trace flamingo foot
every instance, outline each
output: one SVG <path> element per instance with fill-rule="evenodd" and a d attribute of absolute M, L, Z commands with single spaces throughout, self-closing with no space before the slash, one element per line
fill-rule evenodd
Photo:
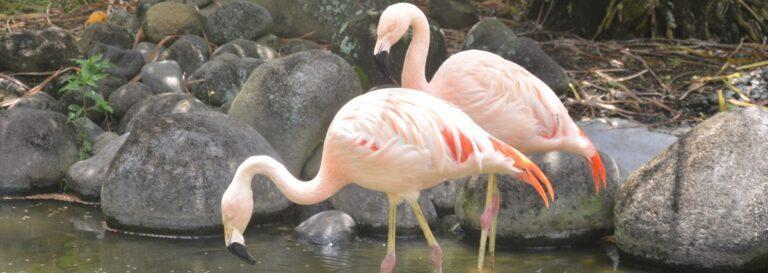
<path fill-rule="evenodd" d="M 382 261 L 381 263 L 380 270 L 381 273 L 391 273 L 393 270 L 395 266 L 396 262 L 396 258 L 395 253 L 388 253 Z"/>
<path fill-rule="evenodd" d="M 436 272 L 442 273 L 442 250 L 440 246 L 438 245 L 434 245 L 432 251 L 432 262 L 435 269 L 435 273 Z"/>

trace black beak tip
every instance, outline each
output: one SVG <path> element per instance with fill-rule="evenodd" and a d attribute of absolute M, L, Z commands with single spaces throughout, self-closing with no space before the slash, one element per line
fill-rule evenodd
<path fill-rule="evenodd" d="M 399 85 L 397 81 L 392 75 L 390 69 L 390 62 L 391 62 L 388 51 L 383 50 L 376 54 L 375 55 L 376 62 L 378 67 L 386 77 L 390 79 L 395 85 Z"/>
<path fill-rule="evenodd" d="M 250 254 L 246 247 L 242 244 L 236 242 L 231 244 L 226 248 L 230 251 L 230 252 L 239 258 L 248 263 L 252 265 L 254 265 L 256 262 L 255 258 Z"/>

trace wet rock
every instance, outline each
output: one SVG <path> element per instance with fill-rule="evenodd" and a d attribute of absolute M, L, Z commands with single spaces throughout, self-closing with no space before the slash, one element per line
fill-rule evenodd
<path fill-rule="evenodd" d="M 620 191 L 615 209 L 616 238 L 619 251 L 624 254 L 621 258 L 630 257 L 650 266 L 664 266 L 677 271 L 694 272 L 765 272 L 768 268 L 768 182 L 768 147 L 764 144 L 768 136 L 768 111 L 755 107 L 721 113 L 697 125 L 692 131 L 632 174 Z"/>
<path fill-rule="evenodd" d="M 472 1 L 466 0 L 430 0 L 430 8 L 428 16 L 438 22 L 443 28 L 462 28 L 471 26 L 478 21 L 477 11 Z"/>
<path fill-rule="evenodd" d="M 301 39 L 290 39 L 284 43 L 280 48 L 280 54 L 284 56 L 303 51 L 311 50 L 316 49 L 323 49 L 320 45 L 312 41 Z"/>
<path fill-rule="evenodd" d="M 497 175 L 501 201 L 497 227 L 497 245 L 515 247 L 554 247 L 592 244 L 609 233 L 613 225 L 613 208 L 615 195 L 621 182 L 622 172 L 619 167 L 608 155 L 601 153 L 607 174 L 607 189 L 603 189 L 599 194 L 595 194 L 594 184 L 590 167 L 582 156 L 558 152 L 552 152 L 530 157 L 541 169 L 551 182 L 555 193 L 555 203 L 548 209 L 533 187 L 508 175 Z M 487 176 L 482 174 L 477 181 L 469 181 L 459 192 L 455 209 L 463 230 L 468 233 L 479 237 L 480 218 L 485 206 Z"/>
<path fill-rule="evenodd" d="M 0 36 L 0 70 L 9 70 L 19 72 L 50 71 L 73 65 L 72 59 L 77 59 L 81 57 L 81 53 L 74 39 L 69 33 L 62 29 L 57 27 L 51 27 L 38 31 L 30 31 L 26 30 L 16 33 L 8 33 Z"/>
<path fill-rule="evenodd" d="M 341 28 L 332 41 L 332 52 L 338 54 L 354 67 L 363 85 L 367 89 L 373 86 L 393 83 L 379 69 L 373 55 L 376 39 L 376 29 L 381 12 L 365 12 L 353 17 Z M 427 60 L 426 75 L 429 80 L 447 57 L 446 45 L 440 28 L 432 22 L 430 26 L 430 45 Z M 410 42 L 410 36 L 406 35 L 390 49 L 392 64 L 391 73 L 399 82 L 407 46 Z"/>
<path fill-rule="evenodd" d="M 149 63 L 157 61 L 165 50 L 166 50 L 166 46 L 160 46 L 160 48 L 156 50 L 156 44 L 147 42 L 140 42 L 137 46 L 135 50 L 139 51 L 142 55 L 146 63 Z"/>
<path fill-rule="evenodd" d="M 243 0 L 237 0 L 223 5 L 206 18 L 205 32 L 210 41 L 215 44 L 223 44 L 236 39 L 256 40 L 270 28 L 272 24 L 272 17 L 268 11 L 263 7 L 257 4 Z"/>
<path fill-rule="evenodd" d="M 208 43 L 201 37 L 193 35 L 185 35 L 181 37 L 165 50 L 161 54 L 160 60 L 172 60 L 179 64 L 183 73 L 189 75 L 200 67 L 208 60 L 209 52 Z"/>
<path fill-rule="evenodd" d="M 363 9 L 362 5 L 358 1 L 348 0 L 328 0 L 306 1 L 262 0 L 251 0 L 267 9 L 272 16 L 274 21 L 271 32 L 281 37 L 304 37 L 308 39 L 330 41 L 337 30 L 341 28 L 345 20 Z"/>
<path fill-rule="evenodd" d="M 229 114 L 233 117 L 257 129 L 272 145 L 285 161 L 288 169 L 295 175 L 299 175 L 304 164 L 318 145 L 324 139 L 327 128 L 338 109 L 348 101 L 363 93 L 353 70 L 344 60 L 333 54 L 317 50 L 313 50 L 293 54 L 282 58 L 270 60 L 256 68 L 233 101 Z"/>
<path fill-rule="evenodd" d="M 343 188 L 335 195 L 330 199 L 333 206 L 336 210 L 342 211 L 350 215 L 354 220 L 357 225 L 357 230 L 362 234 L 366 234 L 387 235 L 389 203 L 384 193 L 369 190 L 353 184 Z M 397 233 L 400 235 L 420 235 L 422 232 L 410 206 L 405 201 L 398 205 L 397 220 Z M 436 223 L 437 219 L 437 214 L 431 201 L 425 196 L 419 197 L 419 203 L 427 220 L 430 225 Z"/>
<path fill-rule="evenodd" d="M 64 176 L 66 171 L 77 159 L 76 135 L 74 129 L 66 123 L 66 116 L 50 111 L 22 108 L 16 108 L 9 111 L 0 110 L 0 195 L 19 194 L 24 194 L 36 191 L 57 189 L 60 181 Z"/>
<path fill-rule="evenodd" d="M 271 48 L 257 42 L 243 39 L 236 39 L 221 46 L 214 51 L 211 55 L 211 59 L 214 59 L 223 54 L 232 54 L 241 57 L 247 57 L 259 59 L 270 59 L 277 58 L 278 54 Z"/>
<path fill-rule="evenodd" d="M 616 160 L 618 164 L 630 173 L 637 169 L 643 164 L 651 159 L 671 145 L 676 142 L 678 138 L 672 135 L 651 131 L 645 126 L 639 123 L 633 121 L 622 119 L 610 119 L 608 123 L 597 120 L 578 122 L 579 126 L 587 135 L 596 147 Z"/>
<path fill-rule="evenodd" d="M 215 106 L 219 106 L 229 101 L 233 100 L 254 69 L 265 62 L 264 60 L 251 58 L 243 58 L 230 54 L 221 54 L 217 58 L 206 63 L 192 74 L 188 80 L 188 85 L 192 94 L 203 101 Z"/>
<path fill-rule="evenodd" d="M 91 201 L 95 201 L 99 199 L 101 192 L 102 184 L 106 178 L 106 174 L 115 155 L 128 137 L 127 133 L 112 140 L 91 158 L 74 163 L 67 172 L 66 185 L 70 189 L 85 200 Z"/>
<path fill-rule="evenodd" d="M 20 98 L 20 100 L 14 104 L 13 108 L 23 108 L 43 110 L 58 112 L 58 113 L 65 114 L 67 113 L 66 107 L 60 102 L 51 96 L 46 93 L 42 92 L 38 92 L 31 95 L 24 97 Z"/>
<path fill-rule="evenodd" d="M 224 114 L 211 111 L 173 114 L 156 118 L 133 131 L 115 156 L 102 189 L 101 198 L 102 209 L 110 227 L 122 230 L 179 235 L 204 235 L 221 234 L 220 202 L 223 193 L 232 180 L 236 169 L 243 160 L 254 155 L 267 155 L 280 160 L 277 154 L 256 130 Z M 254 197 L 254 210 L 251 223 L 266 223 L 289 207 L 291 203 L 279 191 L 275 185 L 264 176 L 255 176 L 252 185 Z"/>
<path fill-rule="evenodd" d="M 562 67 L 558 64 L 540 48 L 538 42 L 526 37 L 516 37 L 512 31 L 502 23 L 496 19 L 486 19 L 481 21 L 472 27 L 466 37 L 463 45 L 462 50 L 475 49 L 488 51 L 496 54 L 523 67 L 539 78 L 544 82 L 558 94 L 569 90 L 568 84 L 569 80 Z"/>
<path fill-rule="evenodd" d="M 148 86 L 155 93 L 165 93 L 174 92 L 181 93 L 184 91 L 182 70 L 178 63 L 174 61 L 160 61 L 157 62 L 146 64 L 141 71 L 142 82 Z"/>
<path fill-rule="evenodd" d="M 129 110 L 123 117 L 117 130 L 122 133 L 130 132 L 137 128 L 142 127 L 144 123 L 149 123 L 164 115 L 178 113 L 188 113 L 206 111 L 210 110 L 205 104 L 193 97 L 185 93 L 165 93 L 148 97 L 135 104 Z"/>
<path fill-rule="evenodd" d="M 150 7 L 147 11 L 143 26 L 143 30 L 150 42 L 157 42 L 167 36 L 174 35 L 183 35 L 188 34 L 201 36 L 204 23 L 201 15 L 196 11 L 194 7 L 174 2 L 161 2 Z"/>
<path fill-rule="evenodd" d="M 103 133 L 98 135 L 95 142 L 93 143 L 92 150 L 94 154 L 97 154 L 101 152 L 104 148 L 108 146 L 111 141 L 119 137 L 120 136 L 113 132 L 105 132 Z"/>
<path fill-rule="evenodd" d="M 352 239 L 354 234 L 355 223 L 351 216 L 343 212 L 335 210 L 329 210 L 314 215 L 297 226 L 294 230 L 298 237 L 315 244 L 326 245 L 349 243 Z"/>
<path fill-rule="evenodd" d="M 97 44 L 92 46 L 88 53 L 88 57 L 100 54 L 103 59 L 109 61 L 112 66 L 105 69 L 104 71 L 108 74 L 121 77 L 127 80 L 129 80 L 140 73 L 142 67 L 144 66 L 145 62 L 144 58 L 140 52 L 136 50 L 122 49 L 104 44 Z"/>
<path fill-rule="evenodd" d="M 108 97 L 108 101 L 113 110 L 114 116 L 119 120 L 127 113 L 132 106 L 144 99 L 155 94 L 149 89 L 149 87 L 139 82 L 129 83 L 120 87 Z"/>
<path fill-rule="evenodd" d="M 456 203 L 457 193 L 466 183 L 467 179 L 458 179 L 454 180 L 448 180 L 432 188 L 422 191 L 422 194 L 427 196 L 433 203 L 437 211 L 438 215 L 446 215 L 455 214 L 454 208 Z"/>
<path fill-rule="evenodd" d="M 87 52 L 91 51 L 92 47 L 97 46 L 100 44 L 104 44 L 122 49 L 129 49 L 132 47 L 133 39 L 128 31 L 124 28 L 120 26 L 108 23 L 104 23 L 102 22 L 86 26 L 81 35 L 81 37 L 78 43 L 83 51 Z"/>

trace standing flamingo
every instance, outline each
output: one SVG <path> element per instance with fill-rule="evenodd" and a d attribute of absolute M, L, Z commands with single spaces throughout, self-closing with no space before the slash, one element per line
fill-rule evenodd
<path fill-rule="evenodd" d="M 324 150 L 318 175 L 310 181 L 302 182 L 291 175 L 284 166 L 269 156 L 253 156 L 244 161 L 238 168 L 231 183 L 223 195 L 221 207 L 226 246 L 231 252 L 250 263 L 256 262 L 245 247 L 242 233 L 248 224 L 252 211 L 253 198 L 250 184 L 254 175 L 261 174 L 271 179 L 289 200 L 299 204 L 314 204 L 329 198 L 345 185 L 353 183 L 369 189 L 386 193 L 389 201 L 389 212 L 387 253 L 381 264 L 381 272 L 390 273 L 395 265 L 395 237 L 397 204 L 403 200 L 409 203 L 432 251 L 433 264 L 438 272 L 442 271 L 442 251 L 430 230 L 417 201 L 421 190 L 432 187 L 446 180 L 483 173 L 496 172 L 514 175 L 534 187 L 547 206 L 554 195 L 551 185 L 539 168 L 521 153 L 493 137 L 478 126 L 464 113 L 446 102 L 424 93 L 406 89 L 394 88 L 373 91 L 353 99 L 340 109 L 330 125 L 324 143 Z"/>
<path fill-rule="evenodd" d="M 381 15 L 377 30 L 377 41 L 373 52 L 380 66 L 390 79 L 388 51 L 408 30 L 413 27 L 413 37 L 406 53 L 401 79 L 403 87 L 421 90 L 456 105 L 491 135 L 524 153 L 534 153 L 554 151 L 563 151 L 584 155 L 591 166 L 596 192 L 600 190 L 600 185 L 606 186 L 606 175 L 601 158 L 593 144 L 571 119 L 566 108 L 552 90 L 538 78 L 522 67 L 495 54 L 479 50 L 462 51 L 453 55 L 445 61 L 428 83 L 425 72 L 430 36 L 427 18 L 419 8 L 411 4 L 400 3 L 389 6 Z M 482 271 L 486 240 L 490 232 L 489 250 L 491 269 L 495 253 L 495 232 L 499 203 L 499 195 L 494 175 L 490 174 L 484 218 L 491 221 L 481 221 L 481 236 L 477 268 Z"/>

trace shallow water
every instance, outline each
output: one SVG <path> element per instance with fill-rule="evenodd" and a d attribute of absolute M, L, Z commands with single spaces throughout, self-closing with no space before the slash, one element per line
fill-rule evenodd
<path fill-rule="evenodd" d="M 0 272 L 207 272 L 378 272 L 379 263 L 385 251 L 385 240 L 377 238 L 359 238 L 349 245 L 322 247 L 296 241 L 289 227 L 277 227 L 247 230 L 246 245 L 259 261 L 255 266 L 244 264 L 226 251 L 220 238 L 181 240 L 141 237 L 105 232 L 101 228 L 102 215 L 99 208 L 52 201 L 0 201 Z M 539 251 L 501 251 L 497 253 L 496 272 L 607 272 L 645 273 L 650 272 L 619 265 L 617 270 L 613 271 L 613 263 L 603 248 Z M 476 246 L 448 236 L 438 236 L 444 251 L 444 272 L 475 272 Z M 397 272 L 431 272 L 429 258 L 430 251 L 422 239 L 405 239 L 397 241 Z"/>

